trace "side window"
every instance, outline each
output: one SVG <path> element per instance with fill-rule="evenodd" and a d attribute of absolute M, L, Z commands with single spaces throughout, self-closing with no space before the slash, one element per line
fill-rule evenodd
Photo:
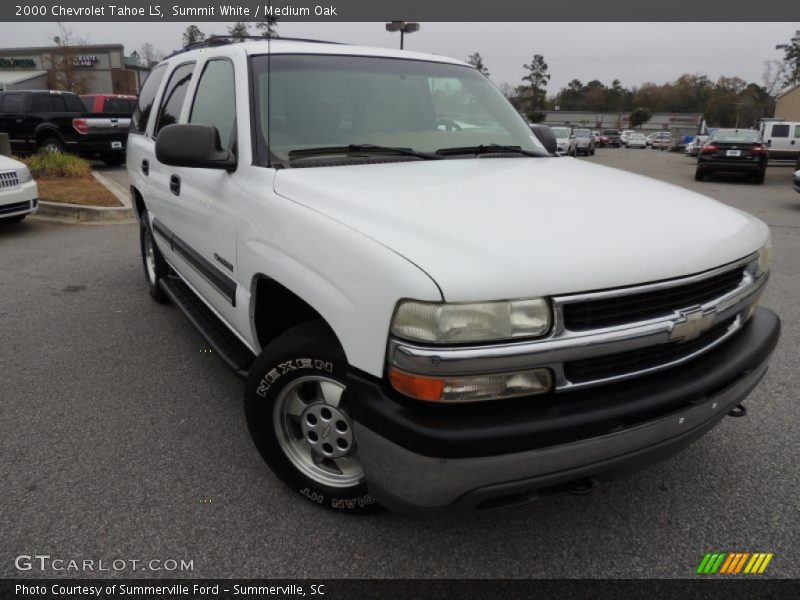
<path fill-rule="evenodd" d="M 161 65 L 151 71 L 140 91 L 137 105 L 132 117 L 130 132 L 135 133 L 145 133 L 156 94 L 166 71 L 166 65 Z"/>
<path fill-rule="evenodd" d="M 20 114 L 23 112 L 23 99 L 21 94 L 8 94 L 4 96 L 0 110 L 5 113 Z"/>
<path fill-rule="evenodd" d="M 235 143 L 236 113 L 234 72 L 232 63 L 227 60 L 222 59 L 209 61 L 204 68 L 195 95 L 188 123 L 205 124 L 215 126 L 218 130 L 223 148 L 232 149 Z"/>
<path fill-rule="evenodd" d="M 66 107 L 65 99 L 61 96 L 57 95 L 53 95 L 51 98 L 52 108 L 51 110 L 55 112 L 66 112 L 67 108 Z"/>
<path fill-rule="evenodd" d="M 79 96 L 70 94 L 62 96 L 66 105 L 66 110 L 73 112 L 85 112 L 85 107 Z"/>
<path fill-rule="evenodd" d="M 188 63 L 177 67 L 172 73 L 168 82 L 159 112 L 154 133 L 155 138 L 161 129 L 165 126 L 178 123 L 179 117 L 192 75 L 196 63 Z"/>
<path fill-rule="evenodd" d="M 94 112 L 94 106 L 95 102 L 94 97 L 88 97 L 86 98 L 82 98 L 83 105 L 85 110 L 90 113 Z"/>
<path fill-rule="evenodd" d="M 778 124 L 774 125 L 773 124 L 771 137 L 781 138 L 785 138 L 789 137 L 790 125 L 776 125 Z"/>
<path fill-rule="evenodd" d="M 32 98 L 31 108 L 31 112 L 37 113 L 38 112 L 49 112 L 52 110 L 52 106 L 49 94 L 35 94 Z"/>
<path fill-rule="evenodd" d="M 795 125 L 794 136 L 796 139 L 800 139 L 800 125 Z"/>

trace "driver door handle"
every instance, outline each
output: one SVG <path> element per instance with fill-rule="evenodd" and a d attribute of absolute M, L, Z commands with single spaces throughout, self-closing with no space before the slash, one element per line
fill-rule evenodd
<path fill-rule="evenodd" d="M 173 174 L 170 178 L 170 189 L 174 196 L 179 196 L 180 194 L 181 181 L 179 176 Z"/>

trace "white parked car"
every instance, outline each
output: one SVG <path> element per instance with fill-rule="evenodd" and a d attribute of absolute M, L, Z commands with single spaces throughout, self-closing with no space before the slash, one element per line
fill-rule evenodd
<path fill-rule="evenodd" d="M 38 207 L 38 189 L 29 169 L 23 163 L 5 156 L 0 155 L 0 223 L 21 221 L 29 214 L 34 213 Z"/>
<path fill-rule="evenodd" d="M 596 164 L 552 157 L 556 141 L 542 128 L 542 143 L 496 87 L 470 65 L 440 55 L 282 39 L 207 46 L 177 54 L 153 68 L 141 92 L 128 143 L 127 166 L 139 225 L 143 268 L 149 293 L 157 302 L 170 300 L 188 315 L 225 363 L 245 379 L 244 406 L 250 432 L 266 463 L 287 485 L 313 503 L 344 512 L 370 512 L 381 506 L 399 510 L 486 509 L 529 501 L 555 492 L 589 490 L 595 482 L 655 461 L 691 443 L 737 407 L 763 376 L 780 331 L 779 317 L 757 304 L 769 276 L 771 250 L 769 228 L 756 218 L 689 190 Z M 161 343 L 166 332 L 156 331 L 141 347 Z M 451 122 L 476 123 L 481 127 L 460 129 Z M 449 91 L 434 102 L 436 88 Z"/>
<path fill-rule="evenodd" d="M 671 134 L 668 132 L 658 132 L 653 139 L 652 146 L 653 149 L 668 150 L 672 147 L 673 140 Z"/>
<path fill-rule="evenodd" d="M 621 134 L 620 135 L 620 139 L 623 145 L 626 143 L 628 139 L 631 134 L 636 133 L 634 130 L 623 130 Z"/>
<path fill-rule="evenodd" d="M 575 155 L 576 145 L 576 140 L 571 128 L 555 126 L 556 127 L 550 127 L 557 140 L 557 154 L 562 155 Z"/>
<path fill-rule="evenodd" d="M 645 136 L 642 133 L 634 132 L 627 136 L 625 144 L 626 148 L 637 148 L 646 149 L 647 145 Z"/>

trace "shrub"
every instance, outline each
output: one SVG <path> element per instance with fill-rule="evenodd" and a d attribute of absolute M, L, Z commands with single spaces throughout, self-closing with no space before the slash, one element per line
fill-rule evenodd
<path fill-rule="evenodd" d="M 51 152 L 41 148 L 39 152 L 21 160 L 27 165 L 35 179 L 41 179 L 65 177 L 74 178 L 86 178 L 91 176 L 91 167 L 87 161 L 75 155 L 58 152 Z"/>

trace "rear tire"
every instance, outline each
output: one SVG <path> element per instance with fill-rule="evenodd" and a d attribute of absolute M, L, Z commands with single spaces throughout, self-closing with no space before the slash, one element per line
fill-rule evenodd
<path fill-rule="evenodd" d="M 150 296 L 158 303 L 169 303 L 169 298 L 161 287 L 160 282 L 163 278 L 167 277 L 169 273 L 169 267 L 157 247 L 149 222 L 148 213 L 144 211 L 140 225 L 140 247 L 142 259 L 144 275 L 147 283 Z"/>
<path fill-rule="evenodd" d="M 695 173 L 695 181 L 704 181 L 706 177 L 706 173 L 704 170 L 698 169 L 697 169 Z"/>
<path fill-rule="evenodd" d="M 350 418 L 345 382 L 347 363 L 345 355 L 327 326 L 318 320 L 295 326 L 269 344 L 256 360 L 249 374 L 245 390 L 245 415 L 252 438 L 263 459 L 278 478 L 309 501 L 329 509 L 352 514 L 370 514 L 382 510 L 369 493 Z"/>
<path fill-rule="evenodd" d="M 753 179 L 754 183 L 759 184 L 763 184 L 765 181 L 765 172 L 759 172 L 753 176 Z"/>
<path fill-rule="evenodd" d="M 54 137 L 49 137 L 41 141 L 36 149 L 44 149 L 50 152 L 57 153 L 64 152 L 65 146 L 62 140 L 58 138 Z"/>

